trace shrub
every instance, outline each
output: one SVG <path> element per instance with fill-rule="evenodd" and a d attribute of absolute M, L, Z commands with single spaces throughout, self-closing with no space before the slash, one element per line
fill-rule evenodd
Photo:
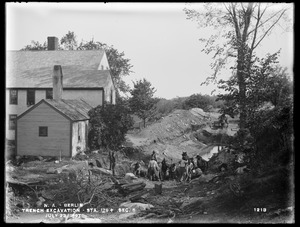
<path fill-rule="evenodd" d="M 89 111 L 90 121 L 90 127 L 88 136 L 89 148 L 92 149 L 98 149 L 101 147 L 107 147 L 112 149 L 116 149 L 121 146 L 121 145 L 125 140 L 125 136 L 127 132 L 133 125 L 133 120 L 129 113 L 129 109 L 125 106 L 121 104 L 111 105 L 113 104 L 104 104 L 106 105 L 96 107 Z"/>

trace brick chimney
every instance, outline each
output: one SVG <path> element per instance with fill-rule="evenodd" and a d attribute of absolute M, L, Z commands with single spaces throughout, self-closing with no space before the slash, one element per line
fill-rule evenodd
<path fill-rule="evenodd" d="M 48 45 L 48 50 L 58 50 L 58 38 L 56 37 L 47 37 Z"/>
<path fill-rule="evenodd" d="M 53 72 L 53 98 L 54 100 L 58 100 L 62 99 L 63 87 L 63 77 L 61 65 L 54 65 Z"/>

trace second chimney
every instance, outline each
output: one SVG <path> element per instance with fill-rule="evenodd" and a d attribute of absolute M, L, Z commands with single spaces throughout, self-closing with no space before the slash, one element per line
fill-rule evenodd
<path fill-rule="evenodd" d="M 48 49 L 49 50 L 58 50 L 58 38 L 56 37 L 47 37 L 48 45 L 47 43 Z"/>
<path fill-rule="evenodd" d="M 62 99 L 63 87 L 63 77 L 61 65 L 54 65 L 53 72 L 53 98 L 54 100 L 58 100 Z"/>

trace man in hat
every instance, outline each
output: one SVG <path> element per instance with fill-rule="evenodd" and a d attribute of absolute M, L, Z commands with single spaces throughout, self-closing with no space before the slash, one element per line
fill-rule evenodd
<path fill-rule="evenodd" d="M 156 152 L 153 150 L 153 152 L 151 156 L 151 160 L 155 160 L 157 162 Z"/>

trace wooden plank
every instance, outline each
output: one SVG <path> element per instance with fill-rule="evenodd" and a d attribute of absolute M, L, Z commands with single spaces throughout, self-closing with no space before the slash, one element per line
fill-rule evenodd
<path fill-rule="evenodd" d="M 97 175 L 103 174 L 108 175 L 112 175 L 112 171 L 102 168 L 96 167 L 91 168 L 87 169 L 92 172 L 94 174 L 99 174 Z"/>

